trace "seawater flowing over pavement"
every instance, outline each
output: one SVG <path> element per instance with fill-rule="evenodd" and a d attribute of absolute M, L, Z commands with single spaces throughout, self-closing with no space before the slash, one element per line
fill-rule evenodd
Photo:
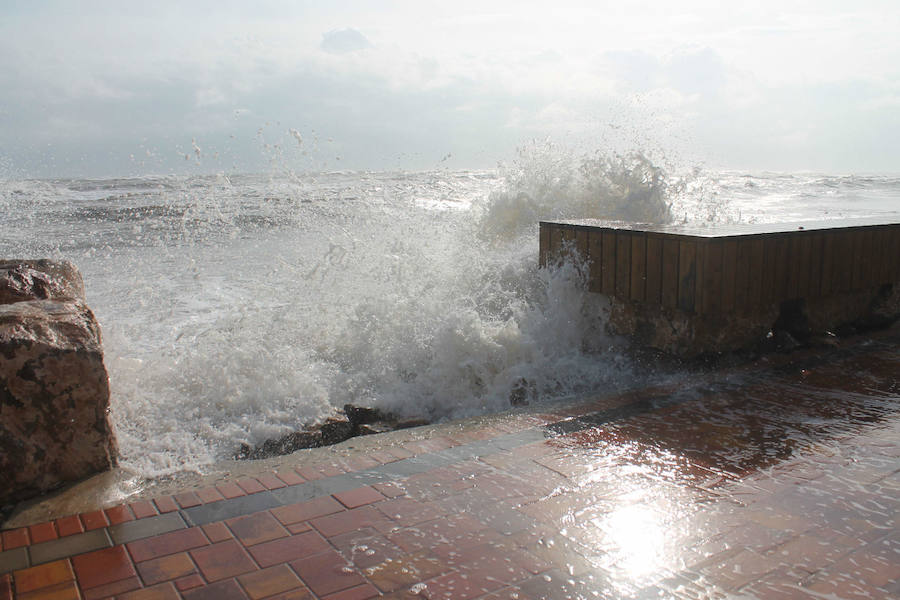
<path fill-rule="evenodd" d="M 566 408 L 484 421 L 474 426 L 438 425 L 377 451 L 326 462 L 298 462 L 289 468 L 5 531 L 0 535 L 0 600 L 124 599 L 283 599 L 448 598 L 455 599 L 670 598 L 900 598 L 900 346 L 896 330 L 843 348 L 765 357 L 749 367 L 699 375 L 692 381 L 593 399 Z"/>

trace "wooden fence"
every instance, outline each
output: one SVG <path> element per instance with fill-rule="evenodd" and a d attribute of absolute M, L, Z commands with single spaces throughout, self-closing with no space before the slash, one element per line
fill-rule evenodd
<path fill-rule="evenodd" d="M 542 266 L 567 253 L 576 252 L 589 261 L 589 290 L 620 299 L 672 307 L 694 314 L 753 313 L 762 308 L 790 299 L 824 297 L 846 292 L 853 292 L 900 281 L 900 224 L 876 219 L 857 219 L 783 224 L 762 224 L 698 227 L 674 226 L 648 226 L 591 220 L 540 222 L 540 261 Z"/>

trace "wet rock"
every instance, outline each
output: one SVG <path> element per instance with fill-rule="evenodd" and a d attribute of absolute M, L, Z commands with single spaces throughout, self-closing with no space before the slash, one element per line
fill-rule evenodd
<path fill-rule="evenodd" d="M 33 300 L 59 300 L 84 299 L 84 289 L 82 277 L 76 267 L 71 262 L 43 260 L 0 260 L 0 304 L 10 304 L 15 302 Z"/>
<path fill-rule="evenodd" d="M 20 501 L 115 466 L 116 442 L 108 417 L 109 405 L 108 376 L 104 365 L 99 327 L 93 314 L 84 302 L 82 278 L 72 264 L 47 261 L 0 261 L 0 504 Z"/>
<path fill-rule="evenodd" d="M 235 455 L 235 459 L 260 459 L 289 454 L 302 449 L 313 448 L 337 444 L 357 436 L 388 432 L 418 426 L 427 425 L 429 421 L 422 419 L 402 419 L 379 409 L 346 404 L 343 409 L 321 423 L 310 425 L 300 431 L 293 432 L 279 438 L 267 440 L 255 448 L 243 443 Z"/>

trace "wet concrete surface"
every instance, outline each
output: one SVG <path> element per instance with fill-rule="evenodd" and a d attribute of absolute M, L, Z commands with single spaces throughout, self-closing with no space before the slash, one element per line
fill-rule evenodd
<path fill-rule="evenodd" d="M 33 600 L 70 590 L 80 598 L 202 597 L 225 594 L 240 598 L 286 597 L 305 598 L 706 598 L 898 598 L 900 592 L 900 338 L 897 329 L 844 346 L 767 357 L 748 365 L 630 393 L 593 398 L 569 404 L 353 440 L 351 444 L 253 463 L 234 463 L 240 469 L 158 484 L 129 497 L 134 525 L 113 524 L 112 512 L 89 533 L 107 531 L 111 541 L 80 547 L 72 541 L 50 562 L 37 565 L 34 535 L 47 529 L 59 537 L 40 547 L 63 542 L 61 518 L 47 524 L 29 522 L 26 510 L 2 537 L 0 589 Z M 107 561 L 120 579 L 98 579 L 84 566 L 87 560 Z M 55 579 L 42 587 L 15 587 L 52 568 Z M 151 497 L 143 525 L 137 499 Z M 79 522 L 85 531 L 93 513 L 82 514 Z"/>

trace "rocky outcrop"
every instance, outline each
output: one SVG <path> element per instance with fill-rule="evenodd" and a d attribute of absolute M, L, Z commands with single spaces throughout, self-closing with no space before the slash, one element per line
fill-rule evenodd
<path fill-rule="evenodd" d="M 109 401 L 108 375 L 104 366 L 99 327 L 93 314 L 84 301 L 84 289 L 80 274 L 71 263 L 42 260 L 30 261 L 0 260 L 0 506 L 22 500 L 111 467 L 115 464 L 116 442 L 108 419 Z"/>
<path fill-rule="evenodd" d="M 244 443 L 235 455 L 236 459 L 260 459 L 289 454 L 301 449 L 314 448 L 336 444 L 354 437 L 404 429 L 429 424 L 425 419 L 403 419 L 380 409 L 347 404 L 344 408 L 322 422 L 288 434 L 276 439 L 270 439 L 255 447 Z"/>

